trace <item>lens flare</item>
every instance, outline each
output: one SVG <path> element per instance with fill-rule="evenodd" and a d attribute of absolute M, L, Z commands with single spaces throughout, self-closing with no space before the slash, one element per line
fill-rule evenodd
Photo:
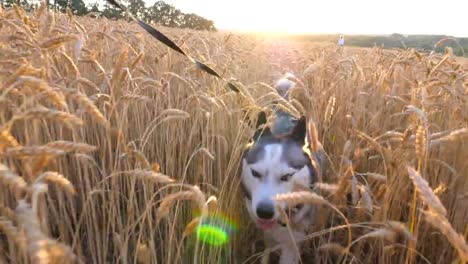
<path fill-rule="evenodd" d="M 220 246 L 226 244 L 229 240 L 229 235 L 221 228 L 215 226 L 207 225 L 201 225 L 197 228 L 196 232 L 198 240 L 202 241 L 208 244 L 215 246 Z"/>
<path fill-rule="evenodd" d="M 238 228 L 237 224 L 231 219 L 219 213 L 206 215 L 201 224 L 197 227 L 195 231 L 197 239 L 203 242 L 212 246 L 221 246 L 226 244 L 230 241 L 230 237 Z"/>

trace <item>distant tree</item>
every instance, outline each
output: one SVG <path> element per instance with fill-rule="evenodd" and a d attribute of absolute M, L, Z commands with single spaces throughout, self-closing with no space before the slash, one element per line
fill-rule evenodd
<path fill-rule="evenodd" d="M 19 6 L 26 5 L 28 5 L 28 2 L 25 0 L 2 0 L 2 7 L 9 8 L 7 7 L 11 7 L 15 4 Z"/>
<path fill-rule="evenodd" d="M 13 4 L 16 4 L 16 0 L 4 0 L 4 4 L 3 2 L 4 7 L 8 8 L 9 7 L 13 6 Z"/>
<path fill-rule="evenodd" d="M 54 0 L 54 9 L 63 12 L 65 12 L 68 7 L 69 7 L 73 14 L 78 15 L 84 15 L 88 13 L 88 10 L 83 0 Z"/>
<path fill-rule="evenodd" d="M 104 6 L 104 8 L 101 13 L 104 17 L 111 19 L 112 18 L 116 19 L 120 19 L 124 17 L 122 11 L 119 10 L 112 6 L 106 2 Z"/>
<path fill-rule="evenodd" d="M 147 22 L 156 24 L 160 24 L 164 26 L 171 27 L 192 28 L 190 29 L 215 31 L 216 29 L 213 21 L 204 18 L 195 14 L 185 14 L 173 6 L 162 1 L 157 1 L 154 5 L 149 8 L 148 9 L 145 17 L 144 17 Z"/>
<path fill-rule="evenodd" d="M 97 3 L 93 3 L 95 4 L 88 5 L 87 10 L 88 8 L 88 12 L 99 12 L 99 8 Z"/>
<path fill-rule="evenodd" d="M 202 17 L 192 13 L 189 14 L 185 14 L 184 17 L 183 22 L 181 26 L 183 28 L 189 28 L 199 30 L 217 31 L 214 25 L 214 21 L 208 20 Z"/>
<path fill-rule="evenodd" d="M 72 10 L 73 14 L 81 16 L 86 14 L 89 12 L 83 0 L 70 0 L 71 2 L 70 9 Z"/>
<path fill-rule="evenodd" d="M 68 6 L 68 0 L 54 0 L 54 6 L 55 10 L 65 11 Z"/>
<path fill-rule="evenodd" d="M 396 39 L 401 39 L 405 38 L 404 35 L 398 33 L 394 33 L 389 36 Z"/>
<path fill-rule="evenodd" d="M 204 18 L 194 13 L 185 14 L 172 5 L 168 4 L 161 0 L 156 1 L 153 6 L 146 8 L 144 0 L 119 0 L 120 3 L 127 7 L 128 11 L 139 19 L 143 20 L 149 23 L 158 24 L 169 27 L 173 27 L 188 28 L 198 30 L 216 31 L 213 21 Z M 104 17 L 114 19 L 121 19 L 125 17 L 125 13 L 104 1 L 103 9 L 101 11 L 97 2 L 86 5 L 84 0 L 53 0 L 53 7 L 55 11 L 65 12 L 68 8 L 77 16 L 88 14 L 90 12 L 100 12 Z M 28 5 L 28 1 L 30 2 L 33 0 L 0 0 L 1 6 L 10 7 L 14 4 Z M 51 0 L 45 0 L 48 8 L 51 3 Z M 95 0 L 99 1 L 103 0 Z"/>
<path fill-rule="evenodd" d="M 145 6 L 145 2 L 142 0 L 128 0 L 123 3 L 126 4 L 128 9 L 130 12 L 132 14 L 138 18 L 143 20 L 146 15 L 147 10 Z"/>
<path fill-rule="evenodd" d="M 179 15 L 182 13 L 173 6 L 162 1 L 157 1 L 154 5 L 150 7 L 147 13 L 146 21 L 150 23 L 159 24 L 166 26 L 178 26 L 181 22 Z"/>

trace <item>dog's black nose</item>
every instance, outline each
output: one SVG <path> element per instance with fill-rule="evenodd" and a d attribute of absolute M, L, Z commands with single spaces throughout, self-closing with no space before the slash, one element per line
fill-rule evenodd
<path fill-rule="evenodd" d="M 266 219 L 267 220 L 273 218 L 275 212 L 274 211 L 274 206 L 273 202 L 269 201 L 263 201 L 258 204 L 256 211 L 257 216 L 262 219 Z"/>

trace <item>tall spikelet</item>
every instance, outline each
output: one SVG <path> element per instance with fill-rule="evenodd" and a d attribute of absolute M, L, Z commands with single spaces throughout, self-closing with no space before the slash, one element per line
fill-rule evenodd
<path fill-rule="evenodd" d="M 34 119 L 43 118 L 51 120 L 56 120 L 65 124 L 69 126 L 79 126 L 83 124 L 83 121 L 78 117 L 72 114 L 66 112 L 48 109 L 46 108 L 37 108 L 29 110 L 23 114 L 14 117 L 14 120 L 25 119 Z"/>
<path fill-rule="evenodd" d="M 410 240 L 411 241 L 415 242 L 415 238 L 408 229 L 406 225 L 404 223 L 396 221 L 389 221 L 386 223 L 388 227 L 397 233 Z"/>
<path fill-rule="evenodd" d="M 420 161 L 423 161 L 425 159 L 427 148 L 427 137 L 426 130 L 423 126 L 419 126 L 417 130 L 416 135 L 415 147 L 416 155 Z"/>
<path fill-rule="evenodd" d="M 78 78 L 80 75 L 79 69 L 78 68 L 71 58 L 64 52 L 62 52 L 60 53 L 63 58 L 63 61 L 67 64 L 69 69 L 72 71 L 73 75 L 74 78 Z"/>
<path fill-rule="evenodd" d="M 151 255 L 151 251 L 149 247 L 145 244 L 139 243 L 137 246 L 137 250 L 136 254 L 137 258 L 137 263 L 142 264 L 146 264 L 150 263 Z"/>
<path fill-rule="evenodd" d="M 415 150 L 418 163 L 418 170 L 421 170 L 426 157 L 427 145 L 427 140 L 426 127 L 421 124 L 418 128 L 416 133 Z M 413 199 L 411 207 L 410 230 L 412 233 L 415 232 L 415 227 L 417 219 L 416 213 L 417 203 L 418 205 L 417 198 L 418 187 L 415 183 L 415 189 L 413 193 Z M 420 118 L 424 124 L 427 124 L 427 118 L 424 112 L 418 108 L 409 105 L 408 109 L 416 113 Z M 411 255 L 407 255 L 412 258 L 412 252 Z M 424 195 L 425 194 L 421 194 L 419 189 L 419 194 Z M 426 189 L 422 191 L 427 191 Z M 414 184 L 413 177 L 412 179 Z M 431 191 L 432 194 L 432 190 Z"/>
<path fill-rule="evenodd" d="M 200 224 L 201 223 L 201 219 L 200 217 L 196 217 L 190 221 L 186 226 L 183 233 L 183 236 L 186 237 L 192 234 Z"/>
<path fill-rule="evenodd" d="M 42 182 L 53 183 L 60 187 L 61 189 L 70 194 L 75 194 L 76 192 L 75 188 L 74 187 L 71 182 L 62 175 L 57 172 L 54 172 L 48 171 L 43 173 L 36 178 L 35 182 Z"/>
<path fill-rule="evenodd" d="M 324 121 L 326 124 L 330 124 L 330 122 L 333 116 L 335 109 L 336 99 L 333 95 L 328 101 L 328 103 L 325 110 Z"/>
<path fill-rule="evenodd" d="M 134 69 L 138 63 L 142 60 L 144 56 L 144 52 L 140 52 L 137 56 L 132 62 L 130 66 L 130 69 Z"/>
<path fill-rule="evenodd" d="M 26 237 L 28 252 L 31 263 L 35 264 L 52 263 L 79 263 L 79 261 L 70 249 L 70 248 L 48 238 L 42 233 L 37 215 L 33 211 L 31 207 L 23 200 L 19 200 L 16 210 L 20 227 L 24 229 Z"/>
<path fill-rule="evenodd" d="M 162 201 L 157 211 L 157 216 L 159 219 L 163 218 L 169 214 L 169 211 L 173 204 L 177 201 L 181 200 L 185 200 L 194 201 L 199 209 L 203 209 L 204 208 L 205 198 L 204 194 L 197 188 L 199 187 L 194 187 L 190 189 L 192 190 L 186 191 L 182 191 L 166 196 Z"/>
<path fill-rule="evenodd" d="M 97 85 L 88 79 L 81 77 L 77 77 L 72 84 L 72 88 L 74 84 L 79 84 L 85 87 L 88 87 L 91 91 L 92 89 L 92 93 L 97 94 L 101 93 L 101 91 Z"/>
<path fill-rule="evenodd" d="M 429 144 L 431 148 L 432 147 L 433 147 L 443 143 L 456 141 L 461 140 L 466 140 L 468 137 L 468 128 L 461 128 L 463 129 L 458 129 L 449 133 L 448 135 L 434 139 L 431 139 Z"/>
<path fill-rule="evenodd" d="M 387 181 L 387 177 L 384 175 L 378 173 L 374 173 L 368 172 L 364 174 L 367 176 L 369 177 L 367 178 L 370 178 L 380 182 L 385 182 Z"/>
<path fill-rule="evenodd" d="M 346 249 L 344 247 L 337 243 L 325 243 L 327 244 L 320 245 L 318 249 L 318 250 L 322 251 L 331 252 L 335 254 L 340 255 L 344 254 L 346 251 Z"/>
<path fill-rule="evenodd" d="M 70 97 L 74 100 L 87 112 L 96 119 L 96 121 L 107 126 L 109 126 L 109 122 L 104 116 L 101 112 L 88 97 L 84 94 L 80 92 L 72 92 L 74 93 L 69 93 Z"/>
<path fill-rule="evenodd" d="M 15 72 L 6 78 L 4 79 L 2 84 L 4 88 L 7 88 L 14 84 L 20 76 L 25 74 L 32 70 L 31 69 L 30 65 L 22 65 L 16 69 Z"/>
<path fill-rule="evenodd" d="M 2 219 L 2 217 L 0 217 L 0 233 L 3 233 L 9 240 L 14 242 L 15 246 L 16 244 L 20 250 L 24 251 L 26 248 L 26 240 L 23 234 L 22 235 L 19 229 L 13 225 L 12 221 Z"/>
<path fill-rule="evenodd" d="M 112 84 L 112 89 L 111 94 L 115 101 L 116 100 L 120 99 L 123 94 L 123 88 L 121 84 L 121 80 L 123 73 L 123 67 L 128 57 L 128 50 L 126 47 L 121 53 L 118 58 L 113 69 L 111 82 Z"/>
<path fill-rule="evenodd" d="M 372 213 L 373 211 L 373 201 L 371 195 L 370 187 L 359 184 L 358 187 L 361 197 L 360 202 L 367 211 L 367 212 Z"/>
<path fill-rule="evenodd" d="M 309 121 L 308 124 L 308 130 L 309 134 L 310 142 L 311 147 L 314 152 L 317 153 L 320 151 L 320 147 L 321 145 L 319 140 L 318 135 L 317 129 L 315 124 L 313 121 Z"/>
<path fill-rule="evenodd" d="M 211 196 L 207 199 L 206 203 L 208 210 L 208 211 L 213 213 L 217 210 L 218 206 L 218 201 L 216 197 L 215 196 Z"/>
<path fill-rule="evenodd" d="M 158 183 L 171 183 L 175 181 L 170 177 L 161 173 L 156 172 L 152 170 L 150 170 L 134 169 L 136 170 L 128 171 L 128 173 L 133 175 L 138 178 L 147 180 L 152 181 Z"/>
<path fill-rule="evenodd" d="M 136 158 L 144 167 L 145 168 L 150 168 L 151 166 L 151 164 L 150 163 L 142 152 L 134 149 L 128 148 L 127 147 L 126 154 L 124 155 L 132 156 Z"/>
<path fill-rule="evenodd" d="M 321 196 L 313 192 L 309 191 L 299 191 L 293 192 L 283 194 L 279 194 L 274 197 L 274 201 L 281 202 L 285 202 L 288 208 L 292 208 L 300 204 L 322 205 L 326 205 L 334 209 L 343 219 L 346 223 L 346 226 L 348 230 L 348 245 L 351 245 L 352 241 L 352 232 L 351 227 L 348 220 L 336 207 Z M 279 211 L 281 220 L 289 224 L 289 219 L 284 209 L 283 209 L 278 202 L 277 205 L 276 206 Z"/>
<path fill-rule="evenodd" d="M 81 143 L 62 140 L 57 140 L 59 141 L 54 141 L 50 142 L 45 145 L 47 147 L 66 152 L 81 152 L 79 153 L 86 152 L 91 152 L 96 150 L 97 148 L 94 146 L 85 143 Z"/>
<path fill-rule="evenodd" d="M 339 181 L 337 185 L 338 189 L 334 192 L 335 199 L 341 202 L 343 202 L 343 200 L 346 196 L 346 192 L 350 185 L 350 181 L 349 179 L 353 177 L 354 173 L 352 167 L 352 165 L 347 165 L 346 167 L 346 171 L 340 176 Z"/>
<path fill-rule="evenodd" d="M 409 176 L 413 183 L 417 192 L 418 192 L 420 199 L 425 202 L 428 207 L 435 212 L 444 216 L 447 216 L 447 211 L 437 196 L 430 187 L 425 179 L 423 179 L 419 173 L 413 168 L 408 166 L 407 169 Z"/>
<path fill-rule="evenodd" d="M 462 235 L 457 233 L 452 226 L 445 217 L 435 212 L 426 211 L 422 211 L 427 222 L 440 231 L 448 240 L 457 251 L 462 261 L 462 263 L 468 261 L 468 246 L 465 240 Z"/>
<path fill-rule="evenodd" d="M 79 38 L 75 35 L 62 35 L 64 36 L 53 37 L 46 40 L 39 44 L 39 47 L 46 50 L 52 50 L 57 48 L 63 45 L 68 42 L 76 40 L 75 41 Z"/>
<path fill-rule="evenodd" d="M 65 151 L 57 149 L 52 148 L 47 146 L 20 146 L 22 147 L 17 147 L 9 148 L 4 151 L 3 156 L 12 157 L 16 157 L 18 158 L 28 156 L 40 156 L 44 155 L 51 156 L 57 156 L 65 154 Z"/>
<path fill-rule="evenodd" d="M 35 77 L 29 76 L 19 76 L 13 86 L 20 86 L 25 85 L 38 92 L 43 92 L 47 94 L 47 98 L 53 103 L 60 109 L 66 109 L 68 108 L 63 95 L 59 92 L 50 87 L 48 83 L 41 79 Z"/>
<path fill-rule="evenodd" d="M 10 147 L 19 147 L 20 145 L 18 141 L 16 139 L 10 132 L 8 129 L 6 129 L 0 132 L 0 155 L 4 150 L 5 148 Z"/>
<path fill-rule="evenodd" d="M 428 119 L 427 116 L 424 112 L 424 111 L 413 105 L 408 105 L 410 106 L 406 106 L 406 111 L 408 112 L 412 112 L 416 114 L 416 115 L 424 125 L 425 127 L 428 123 Z"/>
<path fill-rule="evenodd" d="M 339 187 L 339 186 L 335 184 L 331 184 L 318 182 L 314 184 L 314 186 L 317 190 L 328 193 L 333 195 L 334 194 L 338 191 Z"/>
<path fill-rule="evenodd" d="M 8 167 L 3 164 L 0 163 L 0 183 L 7 186 L 8 187 L 16 193 L 17 195 L 23 193 L 27 190 L 27 184 L 25 180 L 21 177 L 12 173 L 8 168 Z"/>
<path fill-rule="evenodd" d="M 372 238 L 379 238 L 387 240 L 391 242 L 394 242 L 396 238 L 396 234 L 393 230 L 385 228 L 381 228 L 367 233 L 359 238 L 359 239 Z"/>
<path fill-rule="evenodd" d="M 19 7 L 15 4 L 13 4 L 13 9 L 18 17 L 19 17 L 20 20 L 23 20 L 24 15 L 24 11 Z"/>
<path fill-rule="evenodd" d="M 298 192 L 294 192 L 283 194 L 279 194 L 275 196 L 275 200 L 281 202 L 287 202 L 285 203 L 289 206 L 287 207 L 293 207 L 299 204 L 312 204 L 319 205 L 328 204 L 328 202 L 321 196 L 312 192 L 308 191 L 300 191 Z"/>
<path fill-rule="evenodd" d="M 191 115 L 187 112 L 183 110 L 177 109 L 164 109 L 160 115 L 163 116 L 165 115 L 169 117 L 170 116 L 179 116 L 185 118 L 189 118 L 190 116 Z"/>
<path fill-rule="evenodd" d="M 0 204 L 0 216 L 3 217 L 7 220 L 14 222 L 16 222 L 16 216 L 14 211 L 8 207 L 2 206 Z"/>

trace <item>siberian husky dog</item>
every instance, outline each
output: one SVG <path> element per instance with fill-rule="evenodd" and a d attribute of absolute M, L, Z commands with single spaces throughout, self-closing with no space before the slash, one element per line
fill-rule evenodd
<path fill-rule="evenodd" d="M 277 246 L 281 248 L 280 264 L 289 264 L 298 263 L 300 256 L 300 244 L 306 233 L 306 229 L 312 224 L 315 217 L 315 208 L 310 205 L 300 205 L 293 208 L 286 208 L 285 204 L 276 204 L 274 197 L 278 194 L 292 192 L 297 185 L 308 187 L 318 181 L 318 175 L 324 156 L 320 153 L 312 153 L 308 145 L 306 119 L 303 117 L 297 120 L 285 112 L 277 111 L 272 128 L 265 128 L 257 130 L 251 143 L 246 146 L 242 160 L 241 185 L 245 198 L 246 207 L 252 219 L 263 232 L 267 249 Z M 280 95 L 287 99 L 290 90 L 297 84 L 287 76 L 276 82 L 275 88 Z M 279 206 L 289 213 L 290 230 L 281 220 L 276 206 Z M 257 124 L 257 128 L 266 122 L 265 114 L 261 113 Z"/>

